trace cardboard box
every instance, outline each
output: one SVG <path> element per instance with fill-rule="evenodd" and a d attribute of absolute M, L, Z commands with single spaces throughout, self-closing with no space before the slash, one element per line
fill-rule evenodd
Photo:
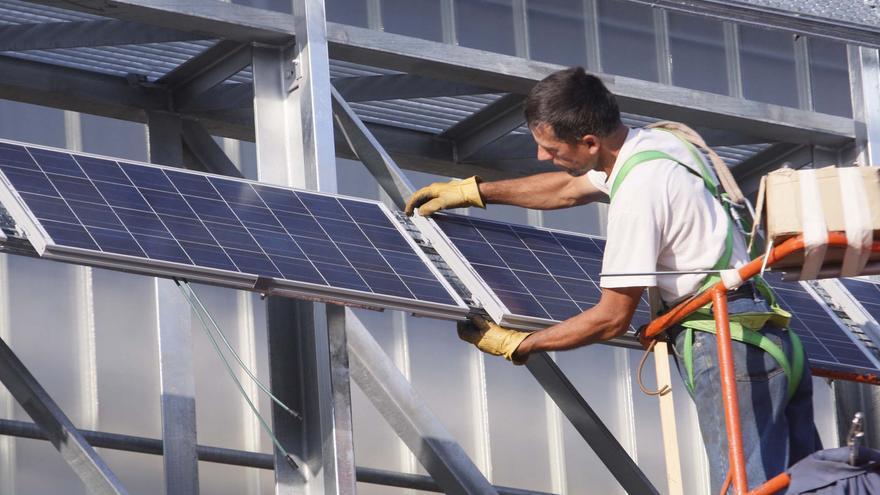
<path fill-rule="evenodd" d="M 800 181 L 801 171 L 789 168 L 783 168 L 768 174 L 762 181 L 765 203 L 761 205 L 766 215 L 764 219 L 768 239 L 772 239 L 777 246 L 784 240 L 803 233 L 803 201 Z M 821 205 L 828 231 L 836 231 L 845 232 L 844 208 L 839 178 L 838 168 L 832 166 L 814 170 L 820 195 Z M 880 240 L 880 168 L 859 166 L 858 169 L 865 188 L 870 220 L 875 239 Z M 846 248 L 829 247 L 825 257 L 824 267 L 828 268 L 841 263 Z M 800 266 L 804 260 L 802 255 L 793 255 L 773 266 L 784 267 Z M 880 260 L 880 254 L 873 254 L 871 260 Z"/>

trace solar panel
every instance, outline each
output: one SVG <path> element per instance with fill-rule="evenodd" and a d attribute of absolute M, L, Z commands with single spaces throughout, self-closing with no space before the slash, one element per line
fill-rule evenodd
<path fill-rule="evenodd" d="M 401 308 L 460 315 L 468 309 L 382 204 L 370 201 L 265 185 L 255 182 L 0 141 L 0 173 L 6 185 L 0 189 L 0 198 L 19 224 L 25 225 L 28 237 L 42 256 L 148 273 L 186 277 L 239 287 L 267 290 L 336 301 Z"/>
<path fill-rule="evenodd" d="M 863 279 L 853 279 L 843 278 L 839 280 L 848 291 L 874 320 L 880 322 L 880 287 L 875 282 Z"/>
<path fill-rule="evenodd" d="M 486 286 L 490 291 L 477 297 L 492 317 L 503 324 L 529 329 L 540 328 L 573 316 L 593 306 L 599 301 L 601 290 L 598 285 L 605 240 L 591 236 L 535 227 L 516 225 L 455 215 L 445 214 L 432 216 L 455 250 L 444 252 L 442 243 L 434 243 L 437 249 L 469 287 Z M 643 300 L 633 318 L 631 331 L 650 321 L 650 313 L 647 301 Z M 455 262 L 460 256 L 466 260 L 466 265 Z"/>
<path fill-rule="evenodd" d="M 775 291 L 781 306 L 792 314 L 791 327 L 798 335 L 803 344 L 812 367 L 822 369 L 847 372 L 870 372 L 877 373 L 880 369 L 877 362 L 859 340 L 855 337 L 826 305 L 819 302 L 814 293 L 806 282 L 783 282 L 779 273 L 766 272 L 765 278 Z"/>

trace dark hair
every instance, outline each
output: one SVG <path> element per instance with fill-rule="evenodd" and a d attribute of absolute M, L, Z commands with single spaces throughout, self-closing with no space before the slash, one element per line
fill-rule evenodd
<path fill-rule="evenodd" d="M 621 124 L 619 109 L 614 95 L 609 91 L 598 77 L 586 73 L 582 67 L 571 67 L 551 74 L 534 86 L 526 99 L 524 112 L 527 124 L 531 128 L 545 124 L 549 125 L 560 140 L 573 141 L 589 134 L 604 137 L 616 130 Z"/>

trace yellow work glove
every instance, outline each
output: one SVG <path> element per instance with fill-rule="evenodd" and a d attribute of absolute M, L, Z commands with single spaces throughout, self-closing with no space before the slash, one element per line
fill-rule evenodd
<path fill-rule="evenodd" d="M 500 326 L 479 316 L 472 316 L 469 323 L 460 323 L 458 327 L 458 335 L 462 340 L 472 343 L 483 352 L 498 356 L 503 356 L 515 364 L 520 365 L 525 363 L 526 359 L 518 360 L 514 359 L 513 355 L 519 346 L 529 333 L 512 330 Z"/>
<path fill-rule="evenodd" d="M 411 216 L 417 207 L 421 216 L 428 216 L 440 210 L 474 206 L 485 208 L 484 203 L 479 191 L 478 184 L 480 180 L 476 175 L 463 180 L 455 179 L 445 183 L 433 183 L 416 191 L 407 203 L 405 211 L 407 216 Z"/>

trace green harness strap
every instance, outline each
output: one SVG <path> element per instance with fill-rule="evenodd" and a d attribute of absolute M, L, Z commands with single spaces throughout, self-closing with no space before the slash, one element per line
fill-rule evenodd
<path fill-rule="evenodd" d="M 756 284 L 770 303 L 772 312 L 730 315 L 731 338 L 760 348 L 772 356 L 779 364 L 788 378 L 788 399 L 793 396 L 803 375 L 804 355 L 802 344 L 795 332 L 789 330 L 792 347 L 793 364 L 789 362 L 782 349 L 758 331 L 769 321 L 777 320 L 781 327 L 787 327 L 790 315 L 779 307 L 770 288 L 760 277 L 756 277 Z M 683 354 L 683 358 L 688 377 L 686 384 L 692 394 L 694 389 L 693 362 L 693 330 L 715 333 L 714 319 L 710 310 L 711 302 L 681 322 L 686 330 Z M 647 150 L 635 154 L 625 161 L 612 184 L 609 195 L 612 202 L 621 184 L 634 167 L 646 162 L 661 159 L 670 160 L 683 166 L 689 171 L 694 171 L 689 167 L 669 154 L 656 150 Z M 720 270 L 729 268 L 732 257 L 734 240 L 733 221 L 727 214 L 728 225 L 724 250 L 712 270 Z M 718 189 L 692 144 L 682 139 L 700 167 L 700 174 L 705 186 L 716 199 L 723 205 Z M 710 275 L 701 285 L 697 292 L 701 292 L 720 281 L 720 275 Z"/>
<path fill-rule="evenodd" d="M 772 356 L 779 364 L 788 378 L 787 396 L 789 400 L 793 397 L 802 378 L 805 356 L 802 344 L 795 331 L 788 330 L 792 347 L 792 362 L 790 363 L 782 349 L 759 331 L 751 329 L 743 325 L 730 321 L 730 327 L 731 339 L 758 347 Z M 715 334 L 717 329 L 708 326 L 700 328 L 686 327 L 683 354 L 684 365 L 688 375 L 686 385 L 692 394 L 694 390 L 693 353 L 694 330 Z"/>

